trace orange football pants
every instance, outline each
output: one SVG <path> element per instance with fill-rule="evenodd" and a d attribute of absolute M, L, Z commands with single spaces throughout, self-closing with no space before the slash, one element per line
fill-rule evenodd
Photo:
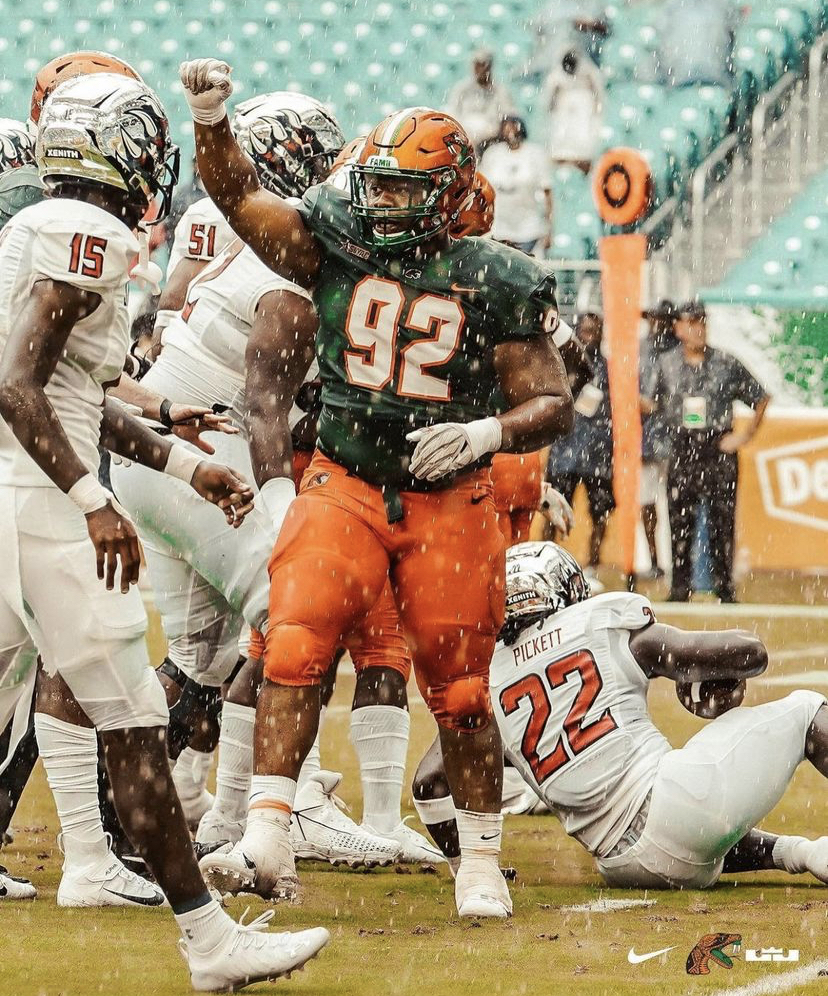
<path fill-rule="evenodd" d="M 498 526 L 488 471 L 475 472 L 443 491 L 400 493 L 404 519 L 391 525 L 387 520 L 382 489 L 366 482 L 317 452 L 304 476 L 301 491 L 287 513 L 270 564 L 269 624 L 265 641 L 265 676 L 276 683 L 297 686 L 316 684 L 329 665 L 335 649 L 362 624 L 389 582 L 422 696 L 440 725 L 471 732 L 486 725 L 491 716 L 488 673 L 496 638 L 504 617 L 505 545 Z"/>
<path fill-rule="evenodd" d="M 495 502 L 500 527 L 508 546 L 529 540 L 531 521 L 539 505 L 541 494 L 542 470 L 539 452 L 521 454 L 499 453 L 494 456 L 492 466 L 492 475 Z"/>

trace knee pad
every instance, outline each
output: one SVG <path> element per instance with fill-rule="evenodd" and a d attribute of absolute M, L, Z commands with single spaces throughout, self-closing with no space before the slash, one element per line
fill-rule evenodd
<path fill-rule="evenodd" d="M 420 688 L 430 711 L 439 725 L 457 732 L 474 733 L 486 729 L 492 718 L 492 708 L 489 690 L 488 676 L 469 675 L 435 687 Z"/>
<path fill-rule="evenodd" d="M 265 640 L 264 677 L 277 684 L 296 686 L 314 685 L 319 683 L 330 665 L 336 646 L 323 646 L 319 636 L 306 626 L 293 623 L 282 623 L 268 629 Z"/>
<path fill-rule="evenodd" d="M 187 681 L 187 676 L 169 657 L 165 657 L 161 664 L 156 669 L 156 673 L 164 675 L 169 678 L 177 685 L 180 690 L 183 689 Z"/>
<path fill-rule="evenodd" d="M 168 729 L 168 753 L 171 758 L 177 758 L 193 736 L 196 723 L 206 716 L 208 722 L 218 724 L 221 708 L 221 690 L 214 686 L 203 686 L 191 679 L 187 679 L 177 703 L 170 709 Z"/>

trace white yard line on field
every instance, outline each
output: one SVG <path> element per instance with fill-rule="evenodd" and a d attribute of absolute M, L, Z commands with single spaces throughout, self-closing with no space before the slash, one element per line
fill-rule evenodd
<path fill-rule="evenodd" d="M 772 661 L 776 662 L 795 661 L 803 658 L 810 659 L 817 657 L 823 657 L 828 659 L 828 645 L 824 644 L 818 644 L 804 647 L 795 647 L 783 650 L 770 650 L 770 656 Z"/>
<path fill-rule="evenodd" d="M 560 907 L 560 913 L 603 913 L 642 907 L 649 907 L 655 905 L 658 900 L 646 899 L 599 899 L 585 904 Z"/>
<path fill-rule="evenodd" d="M 708 992 L 708 996 L 763 996 L 787 992 L 797 986 L 816 980 L 820 972 L 828 972 L 828 959 L 820 959 L 812 963 L 787 972 L 765 976 L 743 986 L 726 988 Z M 689 992 L 697 993 L 695 988 Z"/>
<path fill-rule="evenodd" d="M 823 606 L 751 603 L 725 604 L 711 602 L 689 603 L 657 602 L 653 605 L 657 618 L 664 616 L 726 618 L 756 617 L 754 618 L 803 618 L 828 619 L 828 606 Z"/>
<path fill-rule="evenodd" d="M 828 670 L 817 670 L 799 671 L 791 674 L 764 676 L 752 679 L 765 686 L 794 687 L 802 687 L 806 688 L 813 685 L 828 685 Z"/>

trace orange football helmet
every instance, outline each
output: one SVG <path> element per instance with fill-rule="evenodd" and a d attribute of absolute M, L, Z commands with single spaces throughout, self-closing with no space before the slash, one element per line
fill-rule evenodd
<path fill-rule="evenodd" d="M 143 82 L 141 76 L 125 61 L 106 53 L 94 51 L 79 51 L 65 54 L 52 60 L 41 68 L 36 75 L 30 110 L 30 121 L 37 126 L 44 102 L 58 85 L 77 76 L 102 72 L 113 73 L 124 76 Z"/>
<path fill-rule="evenodd" d="M 388 115 L 367 137 L 361 153 L 350 171 L 353 215 L 361 221 L 366 242 L 390 250 L 409 247 L 423 242 L 454 224 L 468 197 L 474 177 L 476 161 L 472 144 L 460 124 L 446 113 L 422 107 L 413 107 Z M 408 204 L 378 203 L 374 191 L 395 185 L 408 197 Z"/>
<path fill-rule="evenodd" d="M 451 233 L 454 238 L 461 238 L 467 236 L 484 236 L 493 228 L 495 192 L 489 181 L 481 172 L 477 171 L 473 182 L 470 199 L 460 213 L 455 223 L 451 229 Z"/>

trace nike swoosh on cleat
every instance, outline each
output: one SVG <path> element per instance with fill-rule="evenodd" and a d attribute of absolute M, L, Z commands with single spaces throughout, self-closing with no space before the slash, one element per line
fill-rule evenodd
<path fill-rule="evenodd" d="M 627 959 L 630 964 L 637 964 L 648 960 L 673 950 L 676 946 L 672 946 L 660 950 L 639 955 L 635 953 L 634 948 L 631 948 L 628 953 Z"/>
<path fill-rule="evenodd" d="M 105 888 L 104 891 L 118 897 L 143 906 L 155 907 L 163 905 L 164 901 L 164 896 L 160 894 L 155 895 L 151 897 L 143 897 L 119 892 Z"/>
<path fill-rule="evenodd" d="M 256 864 L 248 858 L 248 856 L 242 852 L 242 856 L 245 864 L 248 869 L 256 871 Z"/>

